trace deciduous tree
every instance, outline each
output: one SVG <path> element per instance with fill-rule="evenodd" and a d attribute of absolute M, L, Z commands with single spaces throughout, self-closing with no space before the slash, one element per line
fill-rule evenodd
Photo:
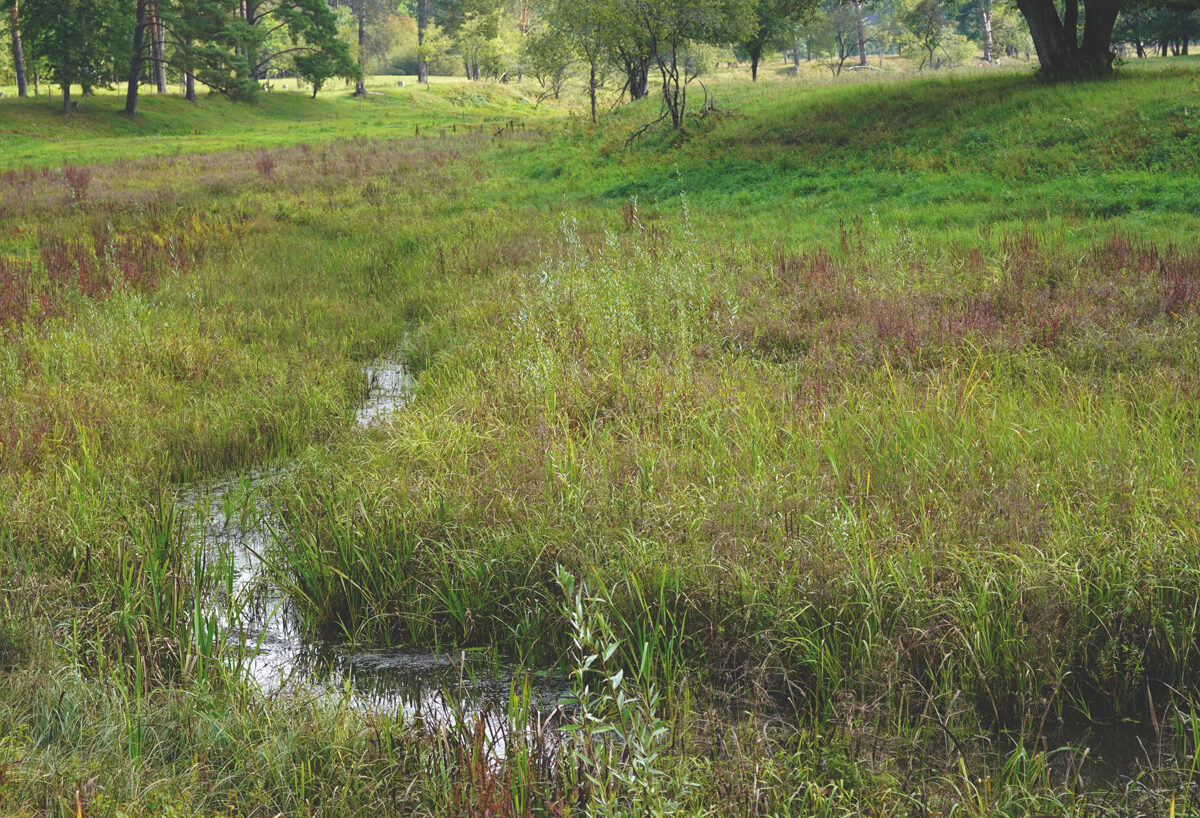
<path fill-rule="evenodd" d="M 538 101 L 551 97 L 558 99 L 571 67 L 580 59 L 571 36 L 552 17 L 545 23 L 532 29 L 523 40 L 523 61 L 543 89 Z"/>
<path fill-rule="evenodd" d="M 682 57 L 690 43 L 732 44 L 741 40 L 751 28 L 753 9 L 748 0 L 625 0 L 626 7 L 643 36 L 659 73 L 665 117 L 669 117 L 675 129 L 682 129 L 687 108 L 687 88 L 695 74 L 689 71 Z"/>
<path fill-rule="evenodd" d="M 418 63 L 418 82 L 428 84 L 428 63 L 423 50 L 425 46 L 429 25 L 429 0 L 418 0 L 417 9 L 417 37 L 419 62 Z"/>
<path fill-rule="evenodd" d="M 591 121 L 595 123 L 598 117 L 597 95 L 603 79 L 603 66 L 608 56 L 608 46 L 613 36 L 612 30 L 614 7 L 612 3 L 579 3 L 574 0 L 559 0 L 549 8 L 547 18 L 557 33 L 557 41 L 570 48 L 587 67 L 587 84 Z"/>
<path fill-rule="evenodd" d="M 816 4 L 814 0 L 754 0 L 752 7 L 753 15 L 747 34 L 740 44 L 750 60 L 752 81 L 757 81 L 758 67 L 764 50 L 780 43 L 784 35 L 792 31 L 797 23 L 810 13 Z"/>
<path fill-rule="evenodd" d="M 80 85 L 85 95 L 98 86 L 105 87 L 109 84 L 104 70 L 106 59 L 109 55 L 107 38 L 113 22 L 118 16 L 110 0 L 25 0 L 20 9 L 20 23 L 28 50 L 45 64 L 47 74 L 53 83 L 61 87 L 63 94 L 63 111 L 69 114 L 71 103 L 71 85 Z"/>
<path fill-rule="evenodd" d="M 1078 79 L 1111 75 L 1115 55 L 1111 47 L 1113 33 L 1118 16 L 1122 10 L 1133 8 L 1161 8 L 1190 9 L 1198 7 L 1196 0 L 1173 0 L 1169 2 L 1131 2 L 1127 0 L 1061 0 L 1061 13 L 1055 0 L 1015 0 L 1026 21 L 1039 59 L 1041 74 L 1050 79 Z"/>

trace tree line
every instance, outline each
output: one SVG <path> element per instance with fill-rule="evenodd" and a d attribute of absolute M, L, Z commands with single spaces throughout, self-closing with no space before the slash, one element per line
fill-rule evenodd
<path fill-rule="evenodd" d="M 358 78 L 361 74 L 348 43 L 340 35 L 335 8 L 324 0 L 5 0 L 10 4 L 9 25 L 14 72 L 19 96 L 26 96 L 31 73 L 62 89 L 63 111 L 71 111 L 71 86 L 79 86 L 86 95 L 96 88 L 126 83 L 126 114 L 136 114 L 140 84 L 150 81 L 159 92 L 166 92 L 168 72 L 182 80 L 188 100 L 195 100 L 197 83 L 232 98 L 245 99 L 257 93 L 271 66 L 286 60 L 297 72 L 308 76 L 317 86 L 332 77 Z"/>
<path fill-rule="evenodd" d="M 535 77 L 547 95 L 557 95 L 569 77 L 579 77 L 587 90 L 592 118 L 597 118 L 601 89 L 634 101 L 656 92 L 662 100 L 662 118 L 680 128 L 688 111 L 688 92 L 693 82 L 720 60 L 746 62 L 755 80 L 764 57 L 820 62 L 835 71 L 872 68 L 871 57 L 907 53 L 929 68 L 1036 51 L 1042 73 L 1050 78 L 1083 78 L 1110 74 L 1118 46 L 1127 45 L 1136 56 L 1185 54 L 1200 30 L 1199 0 L 1 0 L 9 5 L 6 21 L 12 48 L 5 58 L 21 97 L 31 81 L 44 80 L 62 89 L 64 112 L 72 109 L 71 88 L 126 86 L 126 113 L 136 114 L 140 86 L 146 82 L 165 93 L 170 76 L 193 101 L 198 84 L 233 98 L 252 98 L 273 73 L 295 76 L 310 84 L 314 94 L 331 78 L 345 78 L 362 95 L 368 60 L 386 53 L 400 30 L 411 26 L 417 79 L 426 83 L 432 66 L 444 72 L 452 64 L 470 79 Z"/>

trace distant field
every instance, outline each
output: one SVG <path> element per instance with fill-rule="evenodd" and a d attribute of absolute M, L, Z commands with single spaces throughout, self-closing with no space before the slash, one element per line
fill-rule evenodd
<path fill-rule="evenodd" d="M 310 94 L 282 90 L 288 81 L 272 81 L 273 92 L 263 94 L 252 104 L 231 102 L 202 92 L 198 104 L 188 104 L 177 91 L 161 97 L 147 87 L 142 88 L 137 119 L 131 120 L 122 115 L 123 99 L 119 89 L 98 92 L 69 117 L 62 116 L 59 96 L 19 99 L 12 93 L 0 102 L 0 170 L 102 162 L 142 156 L 250 149 L 266 149 L 306 142 L 323 142 L 353 134 L 362 137 L 395 138 L 411 136 L 421 127 L 430 137 L 455 128 L 505 124 L 514 119 L 531 123 L 556 115 L 550 107 L 536 108 L 526 89 L 434 79 L 428 88 L 417 85 L 413 77 L 374 77 L 368 87 L 368 95 L 360 101 L 339 82 L 313 99 Z"/>

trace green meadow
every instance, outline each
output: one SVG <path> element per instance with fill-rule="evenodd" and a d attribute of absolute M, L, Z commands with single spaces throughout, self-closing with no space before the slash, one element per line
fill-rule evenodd
<path fill-rule="evenodd" d="M 271 90 L 249 105 L 233 102 L 216 95 L 201 94 L 200 104 L 185 106 L 177 95 L 145 95 L 139 117 L 132 119 L 121 114 L 122 97 L 115 91 L 100 91 L 85 100 L 69 118 L 59 114 L 52 95 L 17 99 L 10 88 L 0 129 L 4 152 L 0 159 L 0 171 L 61 166 L 65 163 L 92 164 L 163 155 L 181 156 L 223 151 L 268 150 L 309 142 L 324 142 L 349 136 L 394 140 L 419 135 L 418 128 L 434 129 L 425 135 L 453 134 L 459 129 L 494 129 L 515 119 L 531 127 L 552 114 L 545 106 L 537 106 L 534 90 L 508 92 L 490 84 L 470 86 L 437 78 L 428 88 L 418 86 L 414 77 L 374 77 L 367 85 L 367 96 L 355 99 L 343 89 L 326 90 L 313 99 L 310 92 L 296 90 L 296 80 L 273 81 Z"/>
<path fill-rule="evenodd" d="M 67 117 L 49 100 L 0 100 L 0 813 L 16 815 L 1196 815 L 1200 786 L 1200 61 L 1140 60 L 1111 81 L 1048 86 L 1022 67 L 931 76 L 720 75 L 710 86 L 717 107 L 679 133 L 636 131 L 659 111 L 652 98 L 587 122 L 577 90 L 537 105 L 534 85 L 374 82 L 363 102 L 336 88 L 311 98 L 279 89 L 250 104 L 145 94 L 139 119 L 120 117 L 116 97 L 96 95 Z M 364 712 L 345 694 L 262 695 L 242 670 L 228 561 L 209 556 L 185 523 L 183 485 L 280 466 L 279 476 L 228 502 L 271 511 L 264 581 L 285 598 L 303 634 L 362 650 L 474 651 L 495 665 L 563 675 L 573 691 L 556 714 L 536 714 L 519 675 L 492 722 L 460 708 L 438 725 L 398 712 Z M 363 430 L 354 415 L 371 388 L 362 367 L 388 355 L 402 359 L 416 384 L 405 407 Z"/>

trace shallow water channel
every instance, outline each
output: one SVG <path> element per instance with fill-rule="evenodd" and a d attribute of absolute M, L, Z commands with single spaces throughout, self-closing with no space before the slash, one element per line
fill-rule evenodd
<path fill-rule="evenodd" d="M 274 548 L 286 545 L 285 534 L 268 496 L 277 479 L 291 467 L 286 463 L 181 487 L 181 508 L 209 560 L 225 562 L 227 583 L 208 599 L 209 610 L 227 627 L 241 667 L 265 696 L 308 696 L 344 700 L 361 711 L 389 714 L 431 725 L 452 725 L 457 717 L 483 716 L 489 734 L 501 735 L 503 715 L 513 687 L 529 682 L 527 708 L 538 719 L 571 702 L 571 686 L 561 673 L 530 672 L 527 668 L 498 664 L 479 653 L 422 651 L 353 645 L 305 632 L 263 558 Z M 1061 728 L 1037 749 L 1055 748 L 1050 765 L 1059 776 L 1102 788 L 1135 780 L 1138 772 L 1164 766 L 1163 753 L 1172 754 L 1171 737 L 1160 731 L 1150 732 L 1144 723 L 1124 723 L 1109 727 Z M 382 358 L 363 369 L 370 388 L 357 413 L 353 434 L 361 434 L 403 408 L 414 387 L 402 361 Z M 503 742 L 490 744 L 493 752 L 503 754 Z"/>
<path fill-rule="evenodd" d="M 464 652 L 426 652 L 345 644 L 303 631 L 293 609 L 274 581 L 264 559 L 284 530 L 267 496 L 269 488 L 290 466 L 286 464 L 186 485 L 180 490 L 185 519 L 209 559 L 225 561 L 228 581 L 207 603 L 229 631 L 243 669 L 266 696 L 298 695 L 345 698 L 356 709 L 422 719 L 431 725 L 450 723 L 457 714 L 470 717 L 486 711 L 503 712 L 513 686 L 528 681 L 532 711 L 547 714 L 567 698 L 571 689 L 562 675 L 534 672 L 484 659 L 483 655 Z M 363 369 L 370 388 L 356 415 L 358 434 L 403 408 L 414 386 L 401 360 L 388 358 L 376 361 Z"/>

